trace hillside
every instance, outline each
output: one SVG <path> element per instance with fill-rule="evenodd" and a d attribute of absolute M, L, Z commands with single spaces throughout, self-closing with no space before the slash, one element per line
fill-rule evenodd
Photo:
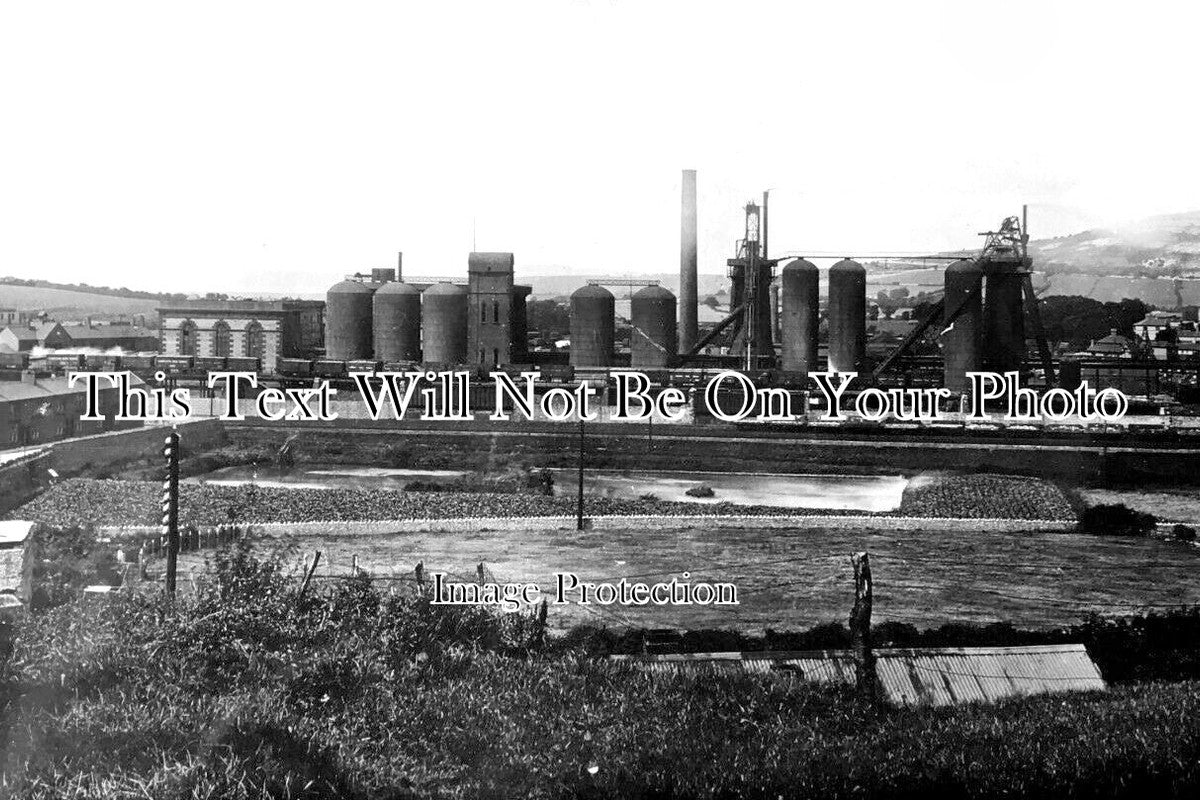
<path fill-rule="evenodd" d="M 1030 241 L 1030 252 L 1036 264 L 1050 272 L 1068 272 L 1110 276 L 1200 278 L 1200 210 L 1152 217 L 1107 229 L 1097 229 L 1063 237 Z"/>
<path fill-rule="evenodd" d="M 56 316 L 101 315 L 123 315 L 130 316 L 138 314 L 155 315 L 157 307 L 163 302 L 159 299 L 133 298 L 54 288 L 0 284 L 0 308 L 15 308 L 20 310 L 47 311 Z"/>

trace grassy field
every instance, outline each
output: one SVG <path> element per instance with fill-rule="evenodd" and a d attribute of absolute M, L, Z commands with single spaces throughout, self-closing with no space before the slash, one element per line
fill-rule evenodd
<path fill-rule="evenodd" d="M 1178 522 L 1195 526 L 1200 525 L 1200 491 L 1193 490 L 1165 491 L 1110 489 L 1082 489 L 1078 492 L 1088 504 L 1122 504 L 1139 511 L 1153 514 L 1164 522 Z"/>
<path fill-rule="evenodd" d="M 671 531 L 622 530 L 580 534 L 486 531 L 468 534 L 428 533 L 358 536 L 291 536 L 266 539 L 267 546 L 293 549 L 295 563 L 319 549 L 323 556 L 317 575 L 326 578 L 350 573 L 355 556 L 359 567 L 387 580 L 411 575 L 416 564 L 471 580 L 480 561 L 501 582 L 534 582 L 550 593 L 556 572 L 575 572 L 583 581 L 634 579 L 650 583 L 691 575 L 690 581 L 733 582 L 738 588 L 739 606 L 551 606 L 550 623 L 559 629 L 585 623 L 624 627 L 730 628 L 749 631 L 795 629 L 829 621 L 845 622 L 854 595 L 848 555 L 861 549 L 871 553 L 875 580 L 875 617 L 929 627 L 948 621 L 1010 621 L 1025 627 L 1054 627 L 1094 612 L 1110 614 L 1131 613 L 1146 605 L 1200 603 L 1200 584 L 1194 578 L 1200 563 L 1200 547 L 1153 539 L 1122 539 L 1060 533 L 998 533 L 969 529 L 937 532 L 800 528 L 791 531 L 687 528 Z M 204 571 L 203 556 L 184 554 L 182 569 Z"/>
<path fill-rule="evenodd" d="M 75 313 L 113 315 L 123 314 L 129 316 L 139 314 L 154 315 L 162 301 L 156 299 L 130 298 L 51 288 L 2 284 L 0 288 L 0 307 L 11 307 L 22 309 L 56 311 L 69 311 Z"/>
<path fill-rule="evenodd" d="M 1200 788 L 1200 688 L 1194 683 L 1126 685 L 1101 693 L 1036 697 L 985 706 L 914 710 L 870 707 L 843 690 L 823 690 L 786 675 L 654 675 L 559 647 L 540 649 L 527 630 L 474 609 L 448 609 L 410 598 L 381 596 L 363 584 L 318 587 L 304 596 L 272 566 L 235 559 L 201 596 L 167 603 L 159 595 L 116 600 L 104 608 L 69 604 L 33 618 L 22 631 L 2 675 L 0 715 L 5 747 L 0 795 L 27 798 L 240 798 L 771 797 L 1195 797 Z"/>

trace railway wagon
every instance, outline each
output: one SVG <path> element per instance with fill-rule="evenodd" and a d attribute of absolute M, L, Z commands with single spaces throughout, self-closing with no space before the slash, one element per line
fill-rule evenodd
<path fill-rule="evenodd" d="M 260 360 L 253 357 L 228 357 L 226 360 L 226 367 L 228 371 L 247 372 L 259 373 Z"/>
<path fill-rule="evenodd" d="M 345 373 L 366 373 L 373 374 L 381 370 L 384 363 L 380 361 L 364 360 L 352 360 L 345 363 Z"/>
<path fill-rule="evenodd" d="M 110 372 L 121 371 L 123 362 L 121 355 L 113 354 L 86 354 L 84 357 L 84 368 L 90 371 L 105 371 Z"/>
<path fill-rule="evenodd" d="M 199 356 L 194 358 L 194 367 L 197 372 L 217 372 L 226 371 L 228 358 L 219 356 Z"/>
<path fill-rule="evenodd" d="M 156 358 L 152 355 L 126 355 L 122 357 L 122 364 L 124 368 L 130 371 L 141 374 L 146 374 L 153 373 L 156 369 Z"/>
<path fill-rule="evenodd" d="M 9 371 L 7 370 L 17 371 L 27 369 L 30 363 L 30 357 L 28 353 L 24 352 L 0 352 L 0 370 Z"/>
<path fill-rule="evenodd" d="M 50 353 L 45 358 L 46 364 L 51 370 L 58 371 L 73 371 L 83 369 L 85 362 L 84 355 L 79 353 Z"/>
<path fill-rule="evenodd" d="M 309 359 L 302 359 L 281 357 L 277 360 L 276 371 L 279 375 L 291 377 L 311 377 L 313 374 L 313 369 L 314 361 Z"/>
<path fill-rule="evenodd" d="M 344 377 L 347 373 L 345 361 L 341 361 L 323 359 L 313 362 L 312 369 L 312 374 L 318 377 L 333 378 L 340 377 Z"/>
<path fill-rule="evenodd" d="M 193 368 L 194 360 L 194 356 L 178 355 L 160 355 L 155 358 L 155 364 L 156 368 L 168 374 L 176 374 L 190 372 Z"/>

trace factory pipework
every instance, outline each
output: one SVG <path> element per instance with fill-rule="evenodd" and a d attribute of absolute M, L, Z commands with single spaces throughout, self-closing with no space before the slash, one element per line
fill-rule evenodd
<path fill-rule="evenodd" d="M 679 319 L 678 343 L 679 351 L 684 354 L 692 348 L 698 338 L 698 239 L 696 170 L 684 170 L 682 174 L 682 190 Z"/>

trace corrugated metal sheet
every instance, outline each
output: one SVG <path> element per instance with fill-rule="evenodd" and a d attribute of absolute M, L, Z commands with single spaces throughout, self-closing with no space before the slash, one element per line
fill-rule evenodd
<path fill-rule="evenodd" d="M 1102 690 L 1106 688 L 1099 671 L 1082 644 L 1017 647 L 888 649 L 876 650 L 876 671 L 885 700 L 899 706 L 932 705 L 936 706 L 975 702 L 991 702 L 1010 697 L 1070 691 Z M 656 656 L 611 656 L 613 660 L 633 662 L 653 672 L 684 670 L 691 672 L 741 672 L 788 675 L 818 684 L 855 684 L 855 666 L 851 651 L 833 650 L 829 651 L 741 652 L 660 655 Z"/>

